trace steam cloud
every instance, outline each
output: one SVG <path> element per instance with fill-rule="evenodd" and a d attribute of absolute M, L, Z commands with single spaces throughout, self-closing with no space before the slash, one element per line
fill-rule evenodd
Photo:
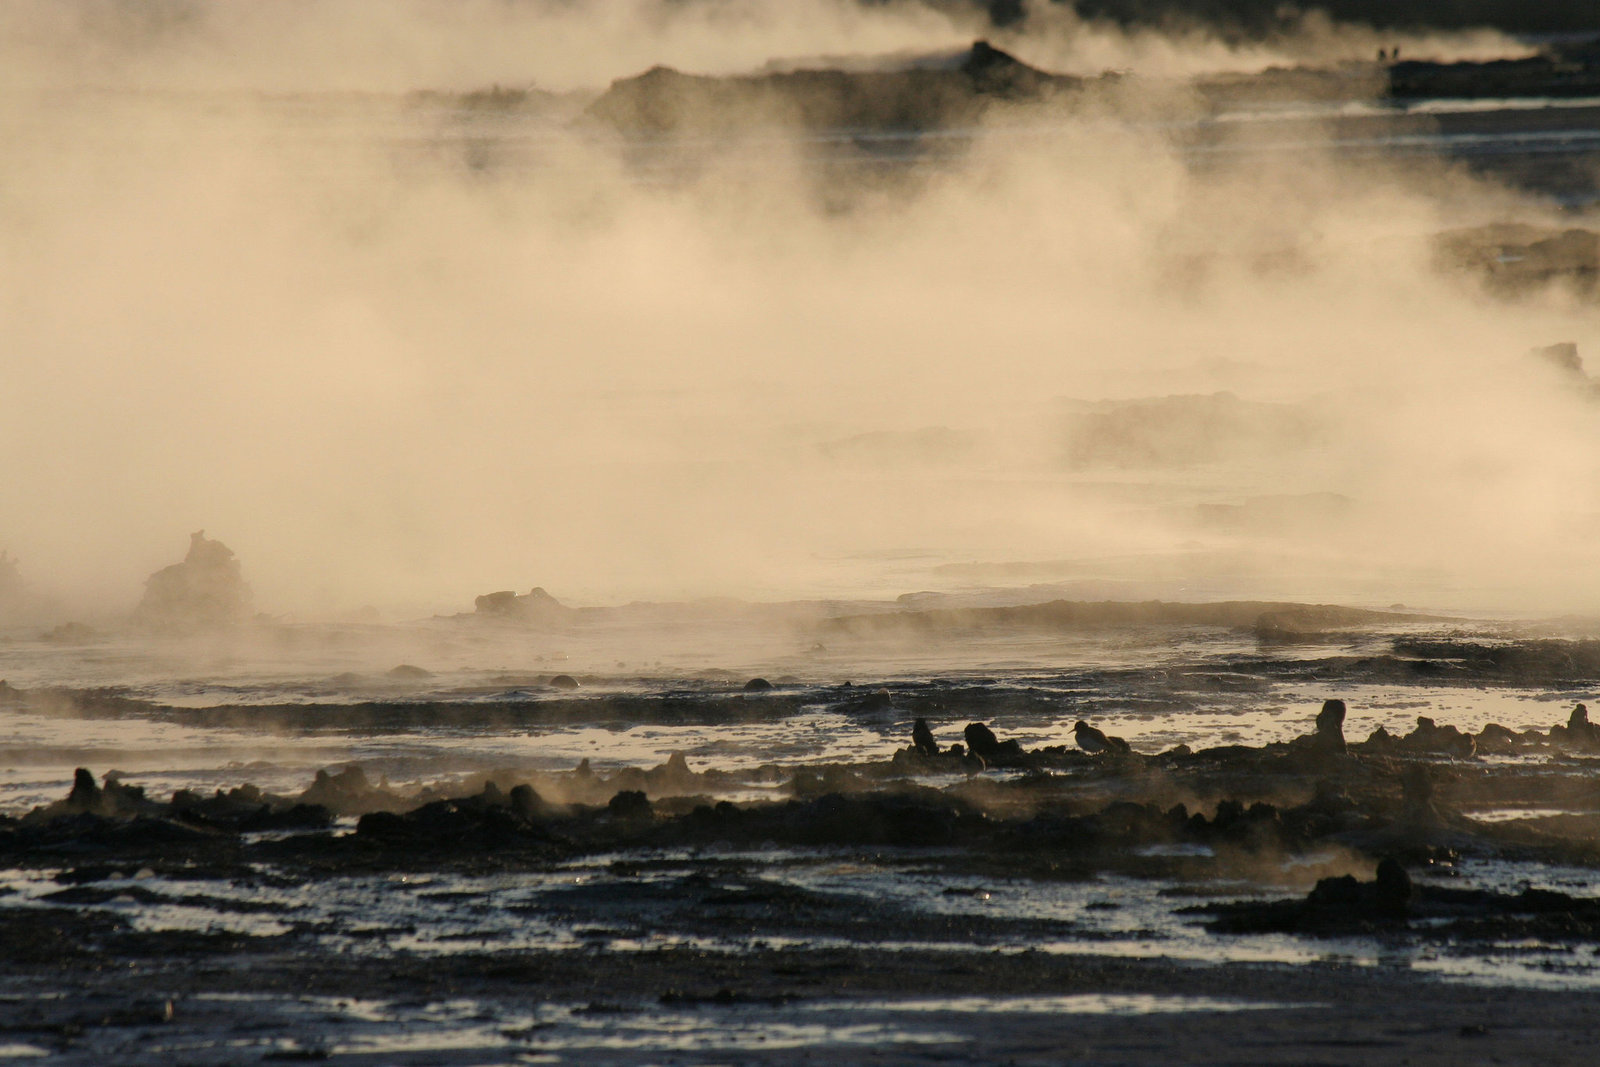
<path fill-rule="evenodd" d="M 1434 268 L 1430 238 L 1442 229 L 1500 219 L 1569 225 L 1550 206 L 1435 165 L 1226 144 L 1200 163 L 1181 152 L 1163 116 L 1191 116 L 1176 75 L 1371 55 L 1371 32 L 1309 19 L 1301 34 L 1256 44 L 1085 26 L 1045 6 L 1004 44 L 1038 65 L 1088 75 L 1110 66 L 1143 74 L 1040 126 L 999 120 L 954 159 L 890 181 L 849 155 L 820 166 L 808 141 L 758 131 L 692 155 L 651 158 L 577 118 L 588 95 L 659 62 L 707 74 L 753 70 L 790 56 L 950 51 L 984 30 L 980 17 L 908 3 L 414 3 L 229 5 L 18 2 L 1 9 L 0 277 L 7 484 L 0 539 L 27 579 L 83 605 L 124 611 L 192 529 L 207 528 L 237 551 L 263 608 L 323 613 L 364 604 L 451 610 L 492 588 L 544 586 L 574 601 L 727 594 L 759 597 L 896 593 L 934 583 L 938 565 L 966 561 L 1084 561 L 1085 576 L 1195 578 L 1193 589 L 1567 610 L 1593 601 L 1599 410 L 1525 353 L 1557 341 L 1600 355 L 1594 308 L 1557 286 L 1510 303 Z M 498 85 L 555 91 L 527 110 L 474 112 L 406 93 Z M 1465 55 L 1506 45 L 1490 33 L 1408 38 L 1407 54 Z M 1186 430 L 1152 453 L 1147 419 Z M 1123 400 L 1195 397 L 1139 410 Z"/>

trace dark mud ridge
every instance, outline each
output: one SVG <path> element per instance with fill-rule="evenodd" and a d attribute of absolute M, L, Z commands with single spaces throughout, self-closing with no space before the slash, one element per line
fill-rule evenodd
<path fill-rule="evenodd" d="M 1206 627 L 1251 632 L 1266 641 L 1291 640 L 1398 624 L 1443 621 L 1437 616 L 1323 605 L 1253 601 L 1236 601 L 1208 603 L 1103 601 L 1095 602 L 1058 600 L 1047 603 L 1009 606 L 912 610 L 844 616 L 830 621 L 824 629 L 862 636 L 900 631 L 911 633 L 959 633 L 995 628 L 1087 631 L 1160 626 Z"/>
<path fill-rule="evenodd" d="M 1380 728 L 1363 742 L 1345 742 L 1343 702 L 1328 701 L 1304 738 L 1257 748 L 1235 745 L 1146 755 L 1080 721 L 1074 745 L 1026 750 L 980 723 L 968 723 L 962 741 L 942 746 L 919 718 L 909 746 L 883 762 L 793 768 L 773 764 L 744 771 L 692 770 L 681 752 L 653 769 L 598 774 L 585 761 L 568 773 L 483 775 L 418 791 L 372 782 L 358 765 L 323 772 L 298 796 L 273 796 L 248 783 L 208 795 L 182 790 L 163 802 L 112 776 L 102 784 L 82 768 L 65 799 L 18 816 L 0 816 L 0 855 L 31 864 L 93 855 L 129 862 L 235 865 L 247 861 L 391 867 L 465 862 L 488 868 L 616 850 L 790 846 L 953 848 L 973 869 L 1081 876 L 1105 869 L 1186 877 L 1223 870 L 1240 855 L 1298 853 L 1333 845 L 1363 855 L 1420 862 L 1463 854 L 1514 856 L 1542 862 L 1600 863 L 1600 791 L 1593 778 L 1600 737 L 1583 704 L 1550 730 L 1513 731 L 1491 724 L 1475 735 L 1421 716 L 1414 731 L 1397 737 Z M 1461 812 L 1488 807 L 1559 808 L 1564 816 L 1478 822 Z M 359 816 L 353 833 L 334 828 L 336 818 Z M 772 799 L 735 802 L 720 798 L 754 792 Z M 1526 760 L 1483 762 L 1482 754 L 1522 756 Z"/>
<path fill-rule="evenodd" d="M 635 77 L 619 79 L 584 111 L 586 119 L 626 131 L 665 133 L 680 131 L 707 132 L 762 125 L 796 125 L 811 129 L 891 129 L 918 130 L 971 124 L 993 105 L 1048 102 L 1082 89 L 1084 79 L 1040 71 L 981 40 L 963 54 L 910 69 L 873 71 L 825 69 L 789 71 L 727 77 L 691 75 L 661 65 Z"/>
<path fill-rule="evenodd" d="M 0 680 L 0 706 L 43 715 L 107 719 L 142 717 L 194 726 L 282 730 L 301 733 L 330 729 L 350 733 L 423 729 L 441 726 L 482 728 L 572 724 L 678 724 L 721 725 L 776 719 L 797 713 L 811 698 L 797 692 L 780 690 L 758 678 L 727 692 L 724 687 L 674 690 L 648 695 L 621 694 L 577 695 L 580 683 L 570 675 L 559 674 L 534 680 L 518 678 L 509 694 L 503 686 L 493 691 L 500 699 L 484 702 L 449 698 L 380 700 L 299 704 L 221 705 L 201 707 L 172 706 L 131 697 L 118 690 L 41 689 L 21 690 Z"/>
<path fill-rule="evenodd" d="M 228 1063 L 310 1059 L 352 1063 L 659 1062 L 797 1062 L 816 1048 L 876 1062 L 1062 1061 L 1128 1063 L 1129 1051 L 1189 1062 L 1310 1062 L 1357 1047 L 1365 1063 L 1453 1063 L 1489 1047 L 1518 1061 L 1586 1063 L 1597 1034 L 1590 995 L 1447 986 L 1373 967 L 1186 964 L 1169 959 L 1095 958 L 1082 952 L 1107 935 L 1069 915 L 982 904 L 991 893 L 1015 903 L 1111 877 L 1164 881 L 1153 922 L 1199 924 L 1229 943 L 1241 935 L 1364 936 L 1403 951 L 1420 944 L 1457 953 L 1531 941 L 1576 955 L 1600 945 L 1600 899 L 1535 886 L 1509 891 L 1429 885 L 1421 876 L 1470 860 L 1600 867 L 1600 732 L 1581 705 L 1547 730 L 1466 732 L 1422 717 L 1407 735 L 1344 739 L 1344 704 L 1328 700 L 1295 742 L 1143 754 L 1083 721 L 1071 745 L 1028 749 L 974 721 L 950 744 L 922 719 L 892 759 L 825 766 L 695 770 L 680 753 L 651 769 L 482 774 L 424 789 L 396 789 L 353 764 L 324 770 L 298 795 L 276 796 L 251 785 L 155 798 L 134 783 L 80 769 L 63 799 L 0 821 L 0 1035 L 22 1047 L 72 1063 Z M 1193 898 L 1298 864 L 1311 876 L 1282 898 L 1190 905 Z M 1192 1006 L 1076 1015 L 1072 999 L 1193 997 Z M 860 891 L 844 891 L 784 874 L 804 865 L 880 872 Z M 931 906 L 900 897 L 901 879 L 933 885 Z M 1468 812 L 1526 807 L 1530 817 L 1479 821 Z M 522 942 L 523 931 L 566 931 L 571 943 Z M 139 921 L 172 912 L 212 916 L 207 921 Z M 1011 1005 L 1006 997 L 1055 998 L 1045 1008 Z M 1253 1009 L 1245 1048 L 1235 1008 Z M 754 1026 L 747 1044 L 715 1044 Z M 430 930 L 432 951 L 405 947 Z"/>
<path fill-rule="evenodd" d="M 1285 5 L 1276 0 L 1064 0 L 1083 18 L 1113 20 L 1123 25 L 1166 27 L 1177 25 L 1208 25 L 1227 35 L 1262 38 L 1293 29 L 1301 11 L 1316 10 L 1339 22 L 1355 22 L 1382 29 L 1433 30 L 1491 28 L 1514 34 L 1582 33 L 1600 31 L 1600 15 L 1589 0 L 1452 0 L 1406 3 L 1389 0 L 1319 0 L 1314 4 Z"/>
<path fill-rule="evenodd" d="M 1388 67 L 1390 96 L 1399 99 L 1505 97 L 1583 97 L 1600 95 L 1600 34 L 1586 41 L 1550 47 L 1535 56 L 1482 62 L 1443 63 L 1414 61 L 1396 62 Z"/>
<path fill-rule="evenodd" d="M 1331 936 L 1378 933 L 1414 923 L 1425 924 L 1429 937 L 1440 940 L 1531 940 L 1593 943 L 1600 940 L 1600 898 L 1583 898 L 1545 889 L 1527 888 L 1515 893 L 1414 885 L 1403 866 L 1393 859 L 1384 859 L 1370 883 L 1348 875 L 1322 879 L 1303 900 L 1210 904 L 1184 909 L 1185 913 L 1207 916 L 1206 928 L 1219 934 L 1289 933 Z"/>
<path fill-rule="evenodd" d="M 731 76 L 696 75 L 661 66 L 617 81 L 583 110 L 583 120 L 633 134 L 724 133 L 742 128 L 779 127 L 841 131 L 918 131 L 971 126 L 1000 107 L 1074 106 L 1091 91 L 1111 89 L 1129 77 L 1112 72 L 1089 78 L 1043 71 L 980 39 L 962 54 L 928 57 L 913 65 L 867 70 L 825 68 L 769 71 Z M 1261 103 L 1452 98 L 1549 97 L 1573 98 L 1600 95 L 1600 38 L 1549 47 L 1534 56 L 1477 62 L 1397 61 L 1385 51 L 1377 60 L 1326 67 L 1275 67 L 1253 73 L 1209 76 L 1182 87 L 1213 110 Z M 1152 83 L 1151 87 L 1170 93 L 1177 86 Z"/>

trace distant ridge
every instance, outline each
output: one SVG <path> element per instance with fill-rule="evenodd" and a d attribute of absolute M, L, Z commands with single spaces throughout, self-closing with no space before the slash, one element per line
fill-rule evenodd
<path fill-rule="evenodd" d="M 1461 29 L 1484 26 L 1510 33 L 1573 33 L 1600 30 L 1600 6 L 1592 0 L 1304 0 L 1297 4 L 1285 4 L 1280 0 L 1072 0 L 1071 7 L 1082 17 L 1140 26 L 1205 25 L 1259 36 L 1282 28 L 1303 11 L 1320 10 L 1336 21 L 1364 23 L 1382 29 Z M 998 7 L 987 0 L 974 0 L 995 16 Z M 1026 26 L 1026 14 L 1015 22 Z"/>
<path fill-rule="evenodd" d="M 687 74 L 663 65 L 615 82 L 584 111 L 587 118 L 624 131 L 661 133 L 715 131 L 767 125 L 796 125 L 812 129 L 927 129 L 973 120 L 994 103 L 1042 101 L 1083 88 L 1084 79 L 1046 72 L 1030 66 L 980 39 L 955 64 L 944 68 L 856 71 L 832 69 L 798 70 L 723 77 Z"/>
<path fill-rule="evenodd" d="M 1231 601 L 1207 603 L 1104 601 L 1096 602 L 1059 600 L 1029 605 L 917 610 L 845 616 L 832 620 L 829 626 L 859 635 L 894 632 L 955 632 L 990 627 L 1073 630 L 1090 630 L 1142 626 L 1203 626 L 1250 631 L 1272 638 L 1379 624 L 1447 621 L 1440 616 L 1326 605 L 1260 601 Z"/>

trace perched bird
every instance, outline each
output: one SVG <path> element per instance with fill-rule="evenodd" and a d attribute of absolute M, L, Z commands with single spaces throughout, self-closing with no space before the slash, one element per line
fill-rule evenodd
<path fill-rule="evenodd" d="M 1121 738 L 1109 736 L 1102 731 L 1089 725 L 1084 720 L 1078 720 L 1074 727 L 1075 740 L 1081 749 L 1089 754 L 1099 754 L 1109 752 L 1127 753 L 1131 751 L 1131 747 Z"/>
<path fill-rule="evenodd" d="M 1000 750 L 1000 744 L 997 737 L 989 727 L 982 723 L 969 723 L 963 731 L 968 751 L 989 763 L 995 760 Z"/>
<path fill-rule="evenodd" d="M 935 740 L 924 718 L 919 717 L 915 719 L 912 734 L 913 746 L 920 755 L 931 757 L 940 755 L 939 746 Z"/>

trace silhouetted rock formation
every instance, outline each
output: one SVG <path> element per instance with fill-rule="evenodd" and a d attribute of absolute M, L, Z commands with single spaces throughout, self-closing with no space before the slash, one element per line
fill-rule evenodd
<path fill-rule="evenodd" d="M 935 740 L 925 718 L 915 718 L 913 729 L 913 746 L 918 754 L 927 757 L 936 757 L 940 755 L 940 748 Z"/>
<path fill-rule="evenodd" d="M 796 125 L 811 129 L 927 129 L 974 121 L 995 102 L 1038 102 L 1082 87 L 1082 79 L 1040 71 L 979 40 L 968 52 L 947 63 L 930 63 L 897 70 L 799 70 L 726 77 L 692 75 L 659 65 L 635 77 L 619 79 L 584 112 L 589 117 L 621 130 L 657 133 L 723 131 L 762 125 Z"/>
<path fill-rule="evenodd" d="M 1412 733 L 1400 739 L 1398 743 L 1402 749 L 1411 753 L 1440 755 L 1460 758 L 1470 758 L 1477 752 L 1474 738 L 1452 725 L 1440 726 L 1430 717 L 1418 716 L 1417 727 Z"/>
<path fill-rule="evenodd" d="M 1550 741 L 1564 750 L 1582 753 L 1591 753 L 1600 752 L 1600 726 L 1590 722 L 1588 718 L 1588 710 L 1585 704 L 1579 703 L 1573 709 L 1565 726 L 1559 724 L 1551 728 L 1549 736 Z"/>
<path fill-rule="evenodd" d="M 141 626 L 165 631 L 188 632 L 235 625 L 247 618 L 251 611 L 252 596 L 250 588 L 242 579 L 240 564 L 232 551 L 219 541 L 207 540 L 203 530 L 192 533 L 189 549 L 183 561 L 155 572 L 147 580 L 144 596 L 134 612 L 134 621 Z"/>
<path fill-rule="evenodd" d="M 1417 716 L 1417 726 L 1412 732 L 1397 738 L 1380 725 L 1362 746 L 1365 751 L 1381 754 L 1400 754 L 1420 756 L 1440 756 L 1465 759 L 1474 756 L 1477 750 L 1475 737 L 1451 725 L 1440 726 L 1431 717 Z"/>
<path fill-rule="evenodd" d="M 475 600 L 475 611 L 477 615 L 530 623 L 544 623 L 566 621 L 574 611 L 565 606 L 541 587 L 535 587 L 524 595 L 518 595 L 512 591 L 506 590 L 478 596 Z"/>
<path fill-rule="evenodd" d="M 128 820 L 144 817 L 160 817 L 166 813 L 165 806 L 147 798 L 142 787 L 126 785 L 109 774 L 102 786 L 97 783 L 92 772 L 85 768 L 76 768 L 72 789 L 65 798 L 30 812 L 24 820 L 35 824 L 52 822 L 65 818 L 88 816 L 116 820 Z"/>
<path fill-rule="evenodd" d="M 410 850 L 473 851 L 541 842 L 547 835 L 539 821 L 548 811 L 538 794 L 525 784 L 514 787 L 509 795 L 491 780 L 477 795 L 436 800 L 405 811 L 378 809 L 362 815 L 357 822 L 356 838 L 386 847 Z"/>
<path fill-rule="evenodd" d="M 383 786 L 373 786 L 362 769 L 354 764 L 332 775 L 327 770 L 317 770 L 313 783 L 296 799 L 299 804 L 321 807 L 340 815 L 359 815 L 375 811 L 395 811 L 406 807 L 406 800 Z"/>
<path fill-rule="evenodd" d="M 1348 749 L 1343 734 L 1343 725 L 1347 712 L 1345 701 L 1337 699 L 1327 699 L 1316 717 L 1316 731 L 1313 737 L 1313 749 L 1320 753 L 1344 755 Z"/>
<path fill-rule="evenodd" d="M 1600 931 L 1600 899 L 1573 897 L 1563 893 L 1529 887 L 1515 894 L 1414 884 L 1402 865 L 1391 857 L 1380 862 L 1374 881 L 1362 883 L 1352 876 L 1322 879 L 1302 901 L 1248 901 L 1203 905 L 1182 910 L 1187 913 L 1215 916 L 1206 925 L 1211 932 L 1245 934 L 1279 932 L 1330 936 L 1372 932 L 1373 927 L 1400 926 L 1411 920 L 1427 921 L 1429 936 L 1442 942 L 1460 938 L 1507 941 L 1527 939 L 1590 940 Z"/>
<path fill-rule="evenodd" d="M 1392 857 L 1380 861 L 1373 883 L 1360 883 L 1352 876 L 1322 879 L 1308 895 L 1306 905 L 1311 910 L 1355 918 L 1403 918 L 1413 895 L 1413 883 L 1402 865 Z"/>

